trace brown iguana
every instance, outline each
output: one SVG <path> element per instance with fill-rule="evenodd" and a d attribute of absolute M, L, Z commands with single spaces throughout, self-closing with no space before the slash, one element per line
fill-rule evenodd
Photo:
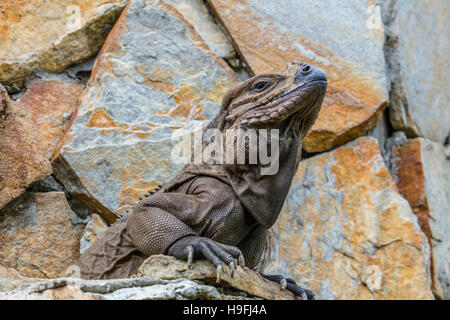
<path fill-rule="evenodd" d="M 148 256 L 158 254 L 167 254 L 192 263 L 193 257 L 207 259 L 217 267 L 220 275 L 222 262 L 233 268 L 244 261 L 248 267 L 254 268 L 261 258 L 268 229 L 274 224 L 281 210 L 300 160 L 302 141 L 318 115 L 327 87 L 326 75 L 320 68 L 303 63 L 295 62 L 289 64 L 283 73 L 272 73 L 257 75 L 227 91 L 218 114 L 209 124 L 207 128 L 216 128 L 222 132 L 234 128 L 262 128 L 279 129 L 279 171 L 274 175 L 261 175 L 259 164 L 229 165 L 188 164 L 169 182 L 154 193 L 138 202 L 133 211 L 108 229 L 103 237 L 94 242 L 81 256 L 78 262 L 82 278 L 95 279 L 120 278 L 133 275 Z M 297 286 L 294 280 L 280 276 L 262 275 L 267 279 L 278 282 L 284 287 L 298 295 L 312 297 L 313 293 Z"/>

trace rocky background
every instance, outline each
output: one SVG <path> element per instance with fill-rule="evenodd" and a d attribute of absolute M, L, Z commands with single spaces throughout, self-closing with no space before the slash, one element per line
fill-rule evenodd
<path fill-rule="evenodd" d="M 280 273 L 295 279 L 322 299 L 450 299 L 450 175 L 449 40 L 450 22 L 448 1 L 390 0 L 232 0 L 15 0 L 0 0 L 0 184 L 0 291 L 17 290 L 17 283 L 30 285 L 27 290 L 8 294 L 13 298 L 87 298 L 98 299 L 121 298 L 231 298 L 213 287 L 186 280 L 164 280 L 163 275 L 93 284 L 63 280 L 47 280 L 45 287 L 36 286 L 37 278 L 56 278 L 65 276 L 77 257 L 118 217 L 148 190 L 172 178 L 180 167 L 170 161 L 173 131 L 194 129 L 194 124 L 213 118 L 225 92 L 232 84 L 258 73 L 283 70 L 288 61 L 296 60 L 318 65 L 326 71 L 330 84 L 320 115 L 304 143 L 304 156 L 280 217 L 272 230 L 261 266 L 267 273 Z"/>

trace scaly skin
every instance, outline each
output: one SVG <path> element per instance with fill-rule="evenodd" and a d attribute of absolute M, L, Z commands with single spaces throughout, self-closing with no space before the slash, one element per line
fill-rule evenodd
<path fill-rule="evenodd" d="M 130 214 L 113 226 L 80 257 L 79 264 L 83 277 L 96 279 L 126 277 L 134 273 L 146 257 L 156 254 L 167 254 L 186 261 L 190 264 L 194 258 L 205 258 L 217 267 L 219 278 L 223 263 L 234 269 L 238 264 L 252 268 L 256 266 L 262 255 L 268 230 L 275 222 L 281 210 L 300 160 L 302 141 L 316 119 L 326 91 L 326 76 L 320 68 L 297 62 L 289 64 L 284 72 L 257 75 L 230 89 L 224 97 L 220 111 L 207 127 L 220 130 L 225 137 L 226 130 L 241 128 L 279 129 L 279 171 L 273 175 L 261 175 L 262 164 L 222 164 L 218 163 L 197 165 L 191 164 L 185 166 L 174 179 L 139 202 Z M 279 283 L 283 287 L 304 298 L 313 298 L 312 292 L 298 287 L 292 279 L 261 274 L 266 278 Z"/>

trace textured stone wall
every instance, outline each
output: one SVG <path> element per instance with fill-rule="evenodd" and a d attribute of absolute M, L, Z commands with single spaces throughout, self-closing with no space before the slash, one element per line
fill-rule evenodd
<path fill-rule="evenodd" d="M 0 265 L 17 270 L 23 276 L 57 278 L 119 215 L 129 209 L 149 190 L 173 177 L 181 166 L 171 162 L 173 132 L 193 132 L 198 124 L 206 123 L 216 114 L 227 88 L 255 74 L 282 70 L 288 62 L 295 60 L 317 65 L 326 71 L 329 80 L 328 91 L 318 118 L 304 142 L 305 153 L 279 219 L 271 230 L 261 266 L 267 272 L 288 275 L 324 299 L 417 299 L 450 298 L 450 159 L 449 56 L 449 7 L 445 0 L 431 2 L 402 0 L 278 0 L 112 0 L 16 1 L 0 0 Z M 187 297 L 183 290 L 194 284 L 179 283 L 169 293 L 155 293 L 154 297 Z M 60 294 L 66 298 L 79 296 L 79 289 L 75 286 Z M 220 297 L 213 289 L 195 287 L 196 292 L 208 291 L 207 297 Z M 125 286 L 128 297 L 139 296 L 139 289 Z M 153 296 L 153 291 L 140 296 Z"/>

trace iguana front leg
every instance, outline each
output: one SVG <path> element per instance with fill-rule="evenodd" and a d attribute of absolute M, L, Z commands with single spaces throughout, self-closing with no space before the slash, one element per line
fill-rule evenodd
<path fill-rule="evenodd" d="M 142 200 L 134 209 L 128 220 L 128 232 L 135 246 L 146 255 L 167 254 L 183 260 L 187 260 L 190 265 L 194 257 L 202 257 L 214 264 L 217 268 L 219 278 L 222 268 L 222 264 L 225 263 L 233 270 L 236 264 L 235 260 L 243 261 L 242 254 L 238 248 L 220 243 L 208 238 L 199 236 L 191 227 L 187 225 L 184 221 L 189 221 L 192 226 L 196 224 L 195 217 L 199 216 L 201 212 L 208 211 L 208 207 L 215 207 L 209 203 L 205 203 L 202 199 L 193 195 L 174 193 L 167 193 L 158 195 Z"/>

